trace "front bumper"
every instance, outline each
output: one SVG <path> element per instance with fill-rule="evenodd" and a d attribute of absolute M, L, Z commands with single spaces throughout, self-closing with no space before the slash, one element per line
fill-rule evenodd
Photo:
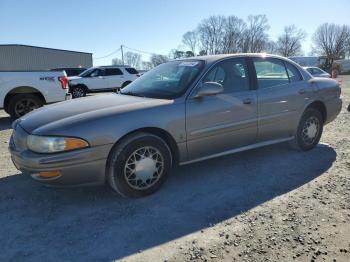
<path fill-rule="evenodd" d="M 9 149 L 12 160 L 17 169 L 26 175 L 30 175 L 34 179 L 40 182 L 53 186 L 71 186 L 90 185 L 103 184 L 105 181 L 105 171 L 108 155 L 110 150 L 113 145 L 105 145 L 67 152 L 48 154 L 41 154 L 33 152 L 27 149 L 23 150 L 17 150 L 12 138 L 11 138 Z M 52 178 L 44 178 L 39 176 L 39 172 L 46 172 L 48 171 L 59 171 L 60 175 Z"/>

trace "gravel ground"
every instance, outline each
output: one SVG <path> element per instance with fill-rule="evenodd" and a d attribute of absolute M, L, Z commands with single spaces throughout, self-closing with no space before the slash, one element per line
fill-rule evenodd
<path fill-rule="evenodd" d="M 350 76 L 342 77 L 344 106 L 342 112 L 335 121 L 325 127 L 321 144 L 312 151 L 300 153 L 289 149 L 287 145 L 282 144 L 232 155 L 174 169 L 169 180 L 159 192 L 146 198 L 134 200 L 119 198 L 106 187 L 63 189 L 47 188 L 20 174 L 11 163 L 7 149 L 11 122 L 4 112 L 0 112 L 0 261 L 111 261 L 115 260 L 132 261 L 342 261 L 350 261 L 350 114 L 345 109 L 350 100 Z"/>

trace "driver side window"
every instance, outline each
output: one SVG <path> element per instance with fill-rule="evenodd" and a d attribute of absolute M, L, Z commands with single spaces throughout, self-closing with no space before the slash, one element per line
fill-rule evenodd
<path fill-rule="evenodd" d="M 221 84 L 224 88 L 224 93 L 231 93 L 250 90 L 248 74 L 248 69 L 244 58 L 236 58 L 232 59 L 226 60 L 217 64 L 205 77 L 203 81 L 206 82 L 215 82 Z"/>

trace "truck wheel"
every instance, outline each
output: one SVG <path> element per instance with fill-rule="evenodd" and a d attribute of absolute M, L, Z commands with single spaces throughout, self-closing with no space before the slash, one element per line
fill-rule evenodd
<path fill-rule="evenodd" d="M 86 95 L 86 89 L 82 86 L 76 86 L 71 89 L 72 97 L 73 98 L 85 97 Z"/>
<path fill-rule="evenodd" d="M 317 110 L 313 108 L 307 108 L 303 114 L 300 120 L 295 138 L 291 143 L 291 146 L 296 149 L 301 151 L 305 151 L 313 149 L 319 142 L 323 131 L 323 118 L 321 113 Z"/>
<path fill-rule="evenodd" d="M 107 180 L 112 189 L 122 196 L 125 197 L 142 197 L 153 193 L 158 190 L 165 181 L 171 168 L 172 158 L 171 152 L 167 144 L 160 137 L 147 133 L 143 133 L 136 133 L 122 140 L 121 143 L 113 148 L 108 159 L 107 166 Z"/>
<path fill-rule="evenodd" d="M 38 96 L 31 94 L 15 94 L 10 100 L 8 104 L 7 109 L 8 112 L 12 118 L 16 119 L 28 113 L 33 110 L 43 106 L 43 102 Z"/>

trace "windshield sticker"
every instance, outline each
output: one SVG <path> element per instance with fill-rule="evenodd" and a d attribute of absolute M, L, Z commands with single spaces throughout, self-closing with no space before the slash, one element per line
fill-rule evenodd
<path fill-rule="evenodd" d="M 195 62 L 183 62 L 178 65 L 181 66 L 186 66 L 193 67 L 197 65 L 198 65 L 199 62 L 197 61 Z"/>

